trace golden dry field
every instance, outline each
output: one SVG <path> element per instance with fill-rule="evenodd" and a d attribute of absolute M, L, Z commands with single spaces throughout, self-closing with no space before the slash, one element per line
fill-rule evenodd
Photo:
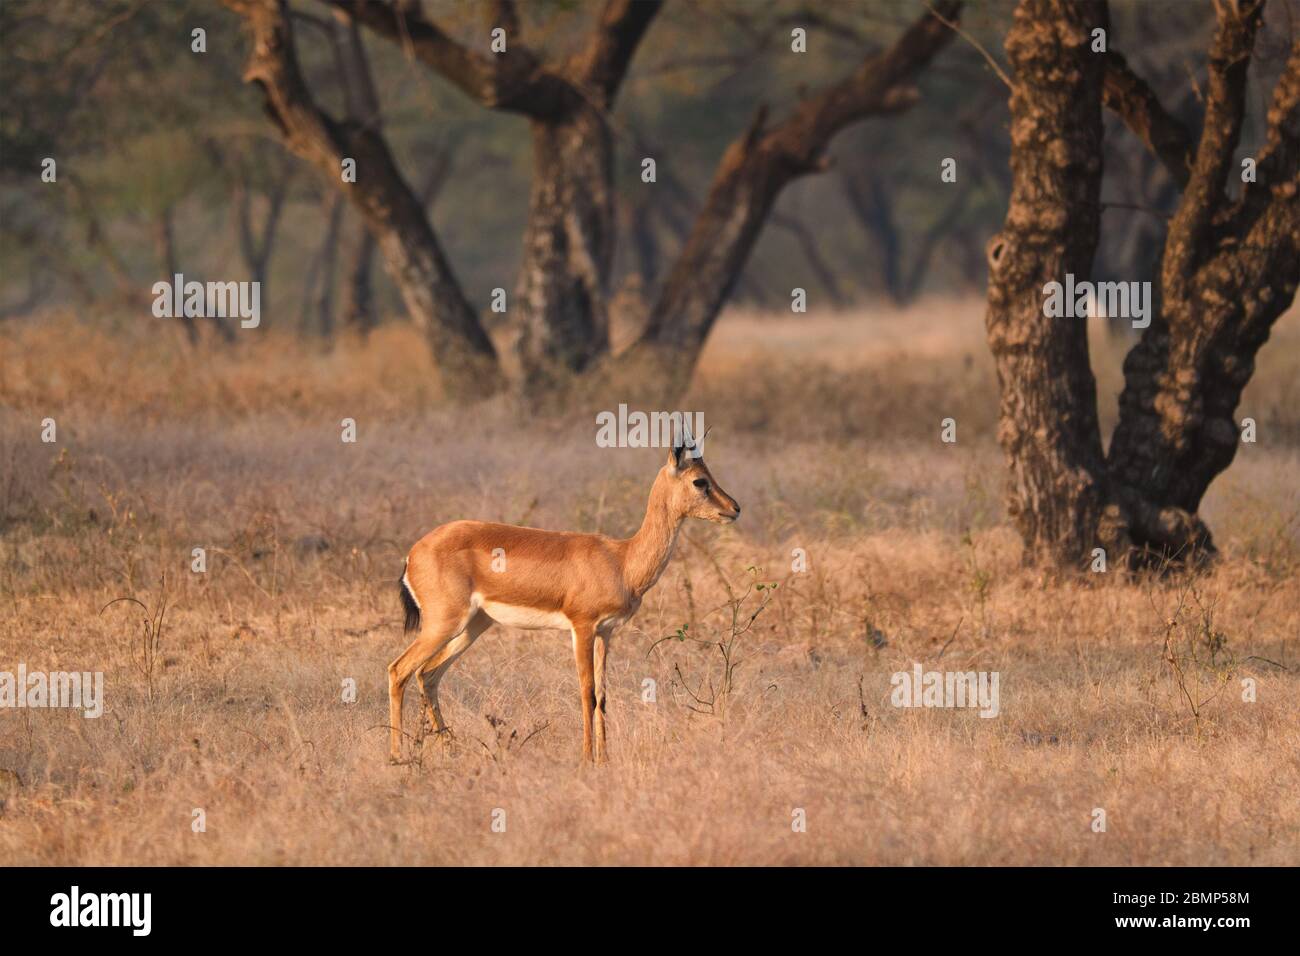
<path fill-rule="evenodd" d="M 503 398 L 465 412 L 442 406 L 425 347 L 405 324 L 319 352 L 274 331 L 190 352 L 178 330 L 134 317 L 56 315 L 0 327 L 0 670 L 103 672 L 103 715 L 92 720 L 71 709 L 0 709 L 0 858 L 11 864 L 832 864 L 1297 865 L 1300 851 L 1300 314 L 1280 320 L 1238 413 L 1256 419 L 1259 436 L 1213 486 L 1202 511 L 1223 552 L 1215 568 L 1197 577 L 1051 576 L 1019 566 L 1019 540 L 1004 520 L 996 390 L 979 301 L 930 299 L 905 312 L 769 317 L 733 311 L 722 318 L 682 409 L 705 413 L 710 469 L 745 510 L 735 525 L 689 524 L 667 572 L 611 646 L 608 765 L 580 767 L 581 718 L 568 634 L 494 629 L 449 672 L 441 698 L 455 741 L 423 740 L 409 765 L 387 765 L 387 664 L 406 646 L 396 585 L 407 548 L 436 524 L 463 517 L 626 536 L 637 528 L 661 450 L 597 448 L 594 406 L 545 420 L 522 419 Z M 890 675 L 913 668 L 999 673 L 999 714 L 891 706 Z M 1092 335 L 1105 425 L 1112 423 L 1124 338 Z M 418 693 L 407 691 L 406 729 L 415 732 Z M 939 441 L 943 418 L 956 419 L 957 442 Z M 340 441 L 342 419 L 356 420 L 357 442 Z M 206 549 L 207 572 L 191 571 L 193 548 Z M 41 442 L 45 418 L 56 420 L 57 442 Z M 700 642 L 669 639 L 683 624 Z"/>

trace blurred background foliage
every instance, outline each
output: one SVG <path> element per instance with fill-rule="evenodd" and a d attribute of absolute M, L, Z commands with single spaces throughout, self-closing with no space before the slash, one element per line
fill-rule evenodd
<path fill-rule="evenodd" d="M 260 241 L 277 201 L 280 211 L 265 264 L 264 321 L 328 337 L 337 327 L 334 295 L 360 242 L 360 222 L 303 163 L 286 153 L 241 72 L 249 48 L 238 17 L 213 0 L 2 0 L 0 15 L 0 313 L 12 316 L 45 304 L 139 298 L 173 266 L 192 278 L 250 279 L 255 271 L 240 230 Z M 732 300 L 787 309 L 792 285 L 807 288 L 812 307 L 848 307 L 868 299 L 906 303 L 926 291 L 983 293 L 985 242 L 1002 224 L 1008 187 L 1007 88 L 987 60 L 1005 61 L 1000 46 L 1013 9 L 1009 0 L 973 0 L 962 14 L 962 36 L 920 76 L 921 102 L 907 112 L 860 122 L 834 140 L 829 171 L 801 179 L 784 191 Z M 910 0 L 673 0 L 650 28 L 613 113 L 620 231 L 612 292 L 645 301 L 668 270 L 725 149 L 764 103 L 779 118 L 804 95 L 840 78 L 870 50 L 884 48 L 924 7 Z M 408 182 L 438 179 L 430 201 L 434 225 L 472 302 L 485 313 L 491 288 L 513 289 L 527 210 L 531 160 L 527 120 L 482 108 L 394 45 L 362 32 L 389 138 Z M 1213 12 L 1209 2 L 1112 2 L 1112 41 L 1180 117 L 1194 118 Z M 1107 228 L 1096 271 L 1132 279 L 1150 276 L 1176 192 L 1157 162 L 1108 115 Z M 294 0 L 299 57 L 315 98 L 335 117 L 344 113 L 343 89 L 330 47 L 325 4 Z M 521 5 L 526 40 L 550 59 L 577 48 L 597 7 L 592 1 L 539 0 Z M 426 14 L 465 44 L 487 46 L 487 31 L 479 4 L 425 2 Z M 401 302 L 376 263 L 375 297 L 380 318 L 402 317 Z M 1254 108 L 1242 141 L 1246 151 L 1262 138 L 1263 110 Z M 650 187 L 639 180 L 642 157 L 656 157 L 659 181 Z M 808 53 L 791 53 L 791 29 L 808 30 Z M 957 159 L 958 183 L 940 183 L 940 163 Z M 44 158 L 57 160 L 58 184 L 40 181 Z M 194 29 L 206 30 L 206 53 L 190 50 Z M 1271 77 L 1255 78 L 1253 96 L 1271 88 Z"/>

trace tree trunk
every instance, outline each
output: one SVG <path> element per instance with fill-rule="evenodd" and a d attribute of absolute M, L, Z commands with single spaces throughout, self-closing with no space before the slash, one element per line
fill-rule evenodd
<path fill-rule="evenodd" d="M 344 313 L 344 324 L 357 330 L 364 340 L 377 324 L 374 301 L 373 263 L 375 248 L 373 237 L 363 223 L 357 230 L 352 246 L 352 262 L 347 287 L 347 302 Z"/>
<path fill-rule="evenodd" d="M 1211 52 L 1204 124 L 1196 146 L 1118 54 L 1106 59 L 1087 52 L 1088 31 L 1105 22 L 1105 7 L 1068 0 L 1021 0 L 1006 47 L 1018 75 L 1012 101 L 1012 197 L 1005 230 L 990 243 L 989 340 L 998 364 L 1002 401 L 999 434 L 1010 464 L 1008 507 L 1024 539 L 1027 557 L 1077 565 L 1099 546 L 1119 565 L 1194 563 L 1214 553 L 1213 540 L 1196 512 L 1209 483 L 1232 462 L 1240 438 L 1233 414 L 1272 324 L 1292 303 L 1300 273 L 1300 40 L 1296 40 L 1268 111 L 1268 138 L 1257 158 L 1257 183 L 1247 183 L 1236 200 L 1224 193 L 1245 114 L 1246 76 L 1263 5 L 1250 0 L 1216 5 L 1218 24 Z M 1085 319 L 1044 319 L 1044 283 L 1070 273 L 1087 279 L 1098 238 L 1096 199 L 1101 170 L 1098 70 L 1105 70 L 1105 101 L 1186 187 L 1165 241 L 1159 296 L 1148 327 L 1127 358 L 1119 418 L 1106 461 L 1101 462 L 1094 385 L 1087 359 Z"/>
<path fill-rule="evenodd" d="M 1296 40 L 1270 106 L 1268 139 L 1257 157 L 1257 182 L 1245 185 L 1241 198 L 1230 202 L 1222 191 L 1233 161 L 1244 113 L 1246 75 L 1263 4 L 1242 3 L 1240 15 L 1224 6 L 1211 54 L 1211 78 L 1204 130 L 1194 157 L 1187 188 L 1166 240 L 1161 280 L 1161 309 L 1125 361 L 1125 385 L 1107 464 L 1117 493 L 1133 513 L 1136 541 L 1157 551 L 1213 550 L 1212 538 L 1196 513 L 1210 482 L 1231 464 L 1240 443 L 1235 411 L 1254 370 L 1255 355 L 1268 337 L 1273 323 L 1293 302 L 1300 273 L 1300 38 Z"/>
<path fill-rule="evenodd" d="M 914 78 L 953 37 L 951 23 L 962 7 L 956 0 L 939 0 L 884 52 L 868 56 L 851 74 L 802 102 L 785 120 L 768 128 L 766 110 L 761 108 L 745 134 L 729 147 L 722 158 L 701 211 L 657 299 L 642 337 L 615 362 L 614 377 L 627 388 L 639 393 L 639 401 L 662 402 L 676 398 L 688 384 L 708 334 L 728 296 L 732 293 L 780 191 L 796 177 L 825 169 L 824 152 L 838 131 L 866 117 L 903 111 L 919 100 Z"/>
<path fill-rule="evenodd" d="M 167 206 L 155 217 L 155 250 L 159 263 L 169 283 L 174 281 L 174 276 L 180 272 L 175 245 L 171 206 Z M 200 335 L 196 320 L 183 309 L 177 317 L 181 321 L 190 345 L 197 345 Z"/>
<path fill-rule="evenodd" d="M 608 292 L 615 237 L 611 135 L 601 114 L 586 104 L 558 121 L 539 119 L 532 120 L 533 172 L 522 267 L 516 293 L 517 333 L 514 348 L 523 376 L 523 394 L 536 394 L 558 388 L 568 375 L 582 373 L 609 351 Z"/>
<path fill-rule="evenodd" d="M 244 80 L 261 86 L 267 113 L 280 131 L 288 148 L 314 165 L 353 204 L 372 233 L 409 314 L 428 341 L 448 397 L 464 401 L 481 398 L 498 388 L 496 351 L 454 275 L 416 196 L 400 173 L 382 135 L 358 123 L 334 121 L 315 104 L 299 71 L 287 7 L 282 0 L 226 0 L 250 25 L 255 40 Z M 355 160 L 357 172 L 355 183 L 342 180 L 343 160 Z"/>
<path fill-rule="evenodd" d="M 331 197 L 325 237 L 321 249 L 321 262 L 320 279 L 315 304 L 319 333 L 327 342 L 332 341 L 335 327 L 334 290 L 340 228 L 344 206 L 342 197 L 334 193 Z"/>
<path fill-rule="evenodd" d="M 1048 317 L 1043 287 L 1072 273 L 1080 282 L 1088 279 L 1099 236 L 1101 105 L 1104 59 L 1090 51 L 1091 29 L 1108 27 L 1105 7 L 1079 0 L 1021 0 L 1005 43 L 1017 84 L 1011 96 L 1012 188 L 1004 230 L 988 243 L 990 270 L 986 327 L 1001 392 L 999 438 L 1008 462 L 1008 509 L 1031 557 L 1078 564 L 1090 556 L 1107 501 L 1094 378 L 1089 363 L 1086 318 Z"/>
<path fill-rule="evenodd" d="M 504 52 L 490 55 L 456 41 L 415 4 L 330 0 L 333 7 L 388 39 L 438 73 L 484 107 L 528 116 L 532 131 L 534 170 L 521 273 L 510 310 L 514 337 L 511 349 L 518 363 L 518 391 L 531 398 L 558 388 L 608 353 L 608 290 L 614 243 L 612 146 L 606 120 L 635 51 L 661 6 L 659 0 L 605 0 L 584 43 L 564 61 L 546 62 L 526 44 L 514 2 L 499 0 L 486 8 L 489 28 L 503 29 L 508 41 Z"/>

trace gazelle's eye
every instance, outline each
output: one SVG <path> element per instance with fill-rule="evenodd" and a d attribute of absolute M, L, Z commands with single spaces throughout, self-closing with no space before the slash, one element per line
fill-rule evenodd
<path fill-rule="evenodd" d="M 693 483 L 696 488 L 707 489 L 709 485 L 708 479 L 700 478 L 693 481 Z"/>

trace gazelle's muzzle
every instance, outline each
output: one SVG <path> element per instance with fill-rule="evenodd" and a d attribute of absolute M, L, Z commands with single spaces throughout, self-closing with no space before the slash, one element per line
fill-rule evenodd
<path fill-rule="evenodd" d="M 721 523 L 731 523 L 738 519 L 741 509 L 739 502 L 722 492 L 714 496 L 714 503 L 718 510 L 715 520 Z"/>

